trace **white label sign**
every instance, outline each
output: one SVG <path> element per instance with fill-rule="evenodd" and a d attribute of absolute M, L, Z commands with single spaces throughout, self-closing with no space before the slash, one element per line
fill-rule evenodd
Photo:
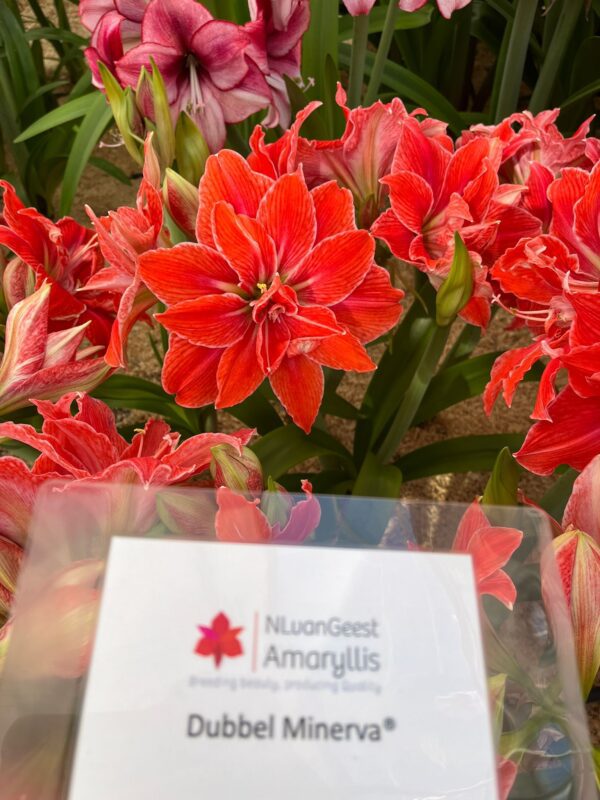
<path fill-rule="evenodd" d="M 69 800 L 196 800 L 202 798 L 241 800 L 362 800 L 448 798 L 455 800 L 497 800 L 495 769 L 475 587 L 470 558 L 462 556 L 389 551 L 247 545 L 115 538 L 112 543 L 92 664 L 81 721 Z"/>

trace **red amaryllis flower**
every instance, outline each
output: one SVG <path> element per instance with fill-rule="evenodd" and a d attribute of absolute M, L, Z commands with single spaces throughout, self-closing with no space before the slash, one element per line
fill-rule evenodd
<path fill-rule="evenodd" d="M 287 129 L 290 122 L 290 103 L 284 77 L 300 78 L 301 39 L 308 27 L 310 19 L 310 9 L 308 0 L 249 0 L 251 22 L 244 27 L 251 40 L 250 56 L 260 68 L 272 92 L 272 102 L 270 111 L 263 124 L 269 127 L 277 125 Z"/>
<path fill-rule="evenodd" d="M 493 596 L 511 610 L 516 599 L 516 587 L 503 568 L 520 545 L 523 537 L 523 533 L 513 528 L 495 527 L 490 524 L 479 502 L 475 501 L 469 507 L 460 522 L 452 547 L 452 551 L 470 554 L 473 559 L 473 565 L 479 593 Z"/>
<path fill-rule="evenodd" d="M 94 224 L 101 250 L 109 266 L 96 273 L 88 283 L 88 287 L 101 292 L 111 292 L 120 298 L 116 318 L 105 357 L 108 364 L 114 367 L 126 366 L 125 348 L 129 334 L 133 326 L 157 300 L 143 284 L 139 276 L 139 255 L 160 245 L 167 246 L 171 243 L 168 231 L 163 228 L 163 212 L 161 195 L 159 189 L 160 171 L 150 135 L 144 145 L 145 159 L 143 177 L 137 194 L 136 208 L 122 207 L 99 219 L 87 205 L 86 211 Z"/>
<path fill-rule="evenodd" d="M 164 486 L 182 482 L 205 471 L 211 463 L 211 448 L 221 444 L 231 444 L 239 453 L 254 433 L 250 430 L 242 430 L 230 435 L 217 433 L 205 433 L 190 437 L 178 446 L 180 435 L 171 431 L 167 423 L 153 418 L 128 442 L 118 433 L 113 413 L 104 403 L 81 393 L 69 393 L 53 404 L 47 401 L 36 401 L 35 405 L 44 420 L 41 432 L 36 431 L 32 426 L 10 422 L 0 423 L 0 436 L 27 444 L 41 453 L 31 469 L 34 475 L 52 472 L 69 480 L 114 483 Z M 73 415 L 71 408 L 75 400 L 78 411 Z"/>
<path fill-rule="evenodd" d="M 484 394 L 484 406 L 488 414 L 501 390 L 509 407 L 518 385 L 532 366 L 544 356 L 552 356 L 542 378 L 533 417 L 543 419 L 548 403 L 556 396 L 553 387 L 557 371 L 565 363 L 560 359 L 572 346 L 576 349 L 584 344 L 581 335 L 582 325 L 575 323 L 578 307 L 585 316 L 588 302 L 598 305 L 598 284 L 586 278 L 578 278 L 579 261 L 558 238 L 546 235 L 524 239 L 515 247 L 509 249 L 494 265 L 490 273 L 501 292 L 496 299 L 512 314 L 518 324 L 527 326 L 536 337 L 532 344 L 506 352 L 497 359 Z M 592 313 L 590 321 L 594 330 Z"/>
<path fill-rule="evenodd" d="M 90 323 L 85 335 L 92 344 L 105 346 L 109 340 L 117 303 L 116 296 L 106 292 L 89 289 L 89 280 L 102 268 L 103 262 L 94 233 L 68 217 L 54 223 L 32 208 L 26 208 L 17 196 L 13 187 L 5 181 L 0 181 L 3 190 L 3 216 L 4 224 L 0 224 L 0 244 L 9 248 L 16 256 L 6 268 L 3 279 L 4 293 L 10 306 L 24 299 L 26 295 L 46 282 L 51 286 L 50 319 L 57 322 L 52 329 L 63 327 L 65 323 Z"/>
<path fill-rule="evenodd" d="M 230 22 L 215 20 L 204 6 L 194 0 L 151 0 L 144 14 L 142 25 L 142 42 L 127 52 L 116 64 L 117 76 L 124 85 L 136 87 L 142 68 L 150 69 L 153 59 L 164 78 L 170 107 L 176 120 L 181 111 L 186 111 L 200 129 L 210 149 L 216 151 L 223 146 L 226 135 L 225 124 L 239 122 L 271 103 L 271 92 L 259 68 L 249 55 L 251 40 L 243 28 Z"/>
<path fill-rule="evenodd" d="M 585 170 L 572 168 L 563 170 L 561 177 L 552 183 L 548 190 L 548 196 L 552 205 L 552 219 L 549 231 L 566 243 L 571 251 L 578 255 L 581 272 L 597 279 L 600 272 L 600 161 L 589 173 Z"/>
<path fill-rule="evenodd" d="M 564 137 L 555 123 L 561 111 L 557 109 L 547 110 L 535 115 L 527 110 L 513 114 L 497 125 L 475 125 L 461 135 L 460 143 L 464 144 L 473 138 L 486 137 L 499 139 L 503 149 L 500 173 L 502 178 L 510 183 L 527 184 L 532 167 L 537 164 L 547 169 L 552 178 L 557 177 L 565 167 L 580 167 L 587 170 L 592 168 L 593 163 L 588 154 L 589 142 L 587 138 L 592 118 L 585 120 L 571 137 Z"/>
<path fill-rule="evenodd" d="M 486 325 L 489 318 L 490 287 L 486 285 L 487 269 L 499 255 L 522 238 L 536 235 L 542 229 L 539 220 L 518 205 L 523 187 L 499 184 L 498 171 L 501 155 L 501 146 L 497 140 L 475 139 L 452 152 L 440 141 L 427 137 L 413 118 L 407 118 L 400 124 L 400 135 L 390 175 L 383 180 L 390 188 L 391 209 L 383 213 L 372 226 L 372 233 L 387 243 L 394 255 L 428 273 L 436 284 L 447 276 L 453 255 L 454 234 L 458 230 L 475 264 L 481 264 L 475 275 L 476 296 L 488 299 L 483 303 L 470 301 L 461 314 L 472 323 Z"/>
<path fill-rule="evenodd" d="M 326 141 L 310 140 L 300 136 L 300 127 L 319 103 L 312 103 L 300 111 L 291 129 L 274 143 L 266 144 L 263 131 L 257 126 L 250 140 L 252 152 L 247 159 L 254 169 L 272 177 L 294 171 L 301 163 L 307 184 L 311 189 L 333 179 L 352 192 L 358 213 L 359 225 L 368 228 L 384 206 L 388 195 L 388 187 L 380 180 L 390 172 L 399 137 L 401 121 L 409 116 L 402 102 L 397 98 L 386 104 L 379 101 L 367 108 L 349 109 L 346 105 L 346 94 L 339 84 L 335 99 L 346 117 L 346 128 L 340 139 Z M 417 122 L 424 136 L 437 140 L 443 147 L 452 148 L 451 139 L 446 135 L 446 124 L 430 118 Z M 426 113 L 421 109 L 416 109 L 411 116 Z"/>
<path fill-rule="evenodd" d="M 395 255 L 426 271 L 434 271 L 452 248 L 454 232 L 458 230 L 468 249 L 482 256 L 484 263 L 489 264 L 509 246 L 509 239 L 514 244 L 524 236 L 531 236 L 540 232 L 540 222 L 516 206 L 523 191 L 522 187 L 499 184 L 498 171 L 501 155 L 501 146 L 497 140 L 476 139 L 453 151 L 443 142 L 426 136 L 414 119 L 408 117 L 400 124 L 400 133 L 391 173 L 383 180 L 390 188 L 391 208 L 376 221 L 372 231 L 385 240 Z"/>
<path fill-rule="evenodd" d="M 139 43 L 141 38 L 141 24 L 148 0 L 81 0 L 78 8 L 81 21 L 84 27 L 92 33 L 90 45 L 84 52 L 93 75 L 93 83 L 99 88 L 104 88 L 98 69 L 98 62 L 102 62 L 114 75 L 116 62 L 130 49 Z"/>
<path fill-rule="evenodd" d="M 109 376 L 111 370 L 102 357 L 96 357 L 98 347 L 80 348 L 87 333 L 87 323 L 62 330 L 49 332 L 50 294 L 50 285 L 45 283 L 35 292 L 16 304 L 9 312 L 6 325 L 5 348 L 0 363 L 0 414 L 3 415 L 28 405 L 32 396 L 44 399 L 56 399 L 66 392 L 75 389 L 91 390 Z"/>
<path fill-rule="evenodd" d="M 261 498 L 248 499 L 226 487 L 217 488 L 217 501 L 218 509 L 215 519 L 215 527 L 217 538 L 223 541 L 257 543 L 273 542 L 281 544 L 290 543 L 301 543 L 314 533 L 320 522 L 321 510 L 318 501 L 313 497 L 311 484 L 304 479 L 300 484 L 307 498 L 295 504 L 289 494 L 281 487 L 275 484 L 274 491 L 264 492 Z"/>
<path fill-rule="evenodd" d="M 295 423 L 308 432 L 317 414 L 323 394 L 323 366 L 346 370 L 367 371 L 375 368 L 363 345 L 390 329 L 399 317 L 402 292 L 391 287 L 388 273 L 373 263 L 374 243 L 368 232 L 356 230 L 351 194 L 331 182 L 309 192 L 300 171 L 274 180 L 253 172 L 241 156 L 228 150 L 209 158 L 200 187 L 200 205 L 197 228 L 198 244 L 182 244 L 167 251 L 159 250 L 145 254 L 140 260 L 142 278 L 168 309 L 156 318 L 171 332 L 170 348 L 163 368 L 163 384 L 183 406 L 200 406 L 214 401 L 220 409 L 240 404 L 268 377 L 273 390 Z"/>
<path fill-rule="evenodd" d="M 565 464 L 581 471 L 600 451 L 600 397 L 580 397 L 569 385 L 548 405 L 546 418 L 534 424 L 529 431 L 522 446 L 515 456 L 519 463 L 528 470 L 540 475 L 551 475 L 558 466 Z"/>
<path fill-rule="evenodd" d="M 198 625 L 198 630 L 202 633 L 202 637 L 198 642 L 194 651 L 198 655 L 206 657 L 213 657 L 217 668 L 221 664 L 223 657 L 231 658 L 243 655 L 243 647 L 238 638 L 244 627 L 231 627 L 229 619 L 222 611 L 213 618 L 210 626 Z"/>
<path fill-rule="evenodd" d="M 468 6 L 471 0 L 437 0 L 438 7 L 441 13 L 446 19 L 450 18 L 453 12 Z M 421 8 L 426 4 L 427 0 L 399 0 L 399 9 L 409 12 L 413 12 Z"/>

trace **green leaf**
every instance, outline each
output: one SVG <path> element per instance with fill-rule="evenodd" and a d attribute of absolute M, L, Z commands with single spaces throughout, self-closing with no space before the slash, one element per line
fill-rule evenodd
<path fill-rule="evenodd" d="M 81 175 L 92 153 L 104 131 L 112 119 L 112 111 L 103 94 L 98 91 L 92 95 L 93 101 L 88 110 L 74 139 L 66 166 L 63 180 L 60 203 L 60 215 L 66 215 L 70 210 Z"/>
<path fill-rule="evenodd" d="M 399 458 L 394 464 L 402 471 L 405 482 L 434 475 L 450 473 L 461 473 L 471 471 L 488 471 L 493 468 L 499 451 L 506 446 L 512 452 L 520 448 L 524 438 L 523 434 L 507 433 L 459 437 L 434 443 L 415 450 Z"/>
<path fill-rule="evenodd" d="M 185 428 L 191 433 L 198 433 L 199 429 L 196 414 L 193 410 L 186 409 L 177 405 L 171 396 L 166 393 L 160 386 L 137 376 L 118 374 L 114 374 L 90 394 L 101 400 L 114 409 L 132 409 L 144 411 L 163 416 L 174 425 Z"/>
<path fill-rule="evenodd" d="M 308 459 L 324 456 L 335 456 L 345 468 L 353 472 L 354 468 L 352 459 L 347 450 L 334 438 L 322 431 L 314 428 L 309 436 L 293 425 L 287 425 L 278 428 L 268 433 L 251 446 L 263 466 L 264 474 L 277 478 L 281 476 L 300 463 Z"/>
<path fill-rule="evenodd" d="M 25 32 L 25 38 L 30 41 L 41 40 L 67 42 L 80 47 L 85 47 L 88 43 L 88 39 L 80 36 L 70 31 L 59 28 L 46 27 L 29 30 Z"/>
<path fill-rule="evenodd" d="M 329 414 L 344 419 L 355 420 L 359 419 L 361 415 L 360 411 L 334 391 L 330 392 L 325 391 L 320 411 L 325 414 Z"/>
<path fill-rule="evenodd" d="M 402 473 L 395 465 L 383 465 L 373 453 L 369 453 L 363 463 L 353 488 L 353 495 L 367 497 L 398 498 L 403 480 Z"/>
<path fill-rule="evenodd" d="M 441 370 L 432 380 L 414 420 L 415 425 L 423 423 L 442 411 L 460 402 L 481 395 L 490 378 L 491 369 L 495 361 L 502 353 L 499 351 L 480 355 L 460 362 Z M 524 377 L 524 382 L 534 382 L 539 381 L 543 372 L 543 365 L 537 363 Z"/>
<path fill-rule="evenodd" d="M 486 486 L 482 499 L 482 504 L 498 506 L 502 505 L 515 506 L 518 502 L 518 488 L 520 473 L 520 469 L 506 446 L 499 453 L 493 468 L 492 474 Z"/>
<path fill-rule="evenodd" d="M 262 395 L 260 391 L 256 391 L 240 404 L 228 409 L 228 412 L 247 425 L 253 428 L 256 428 L 259 434 L 263 435 L 281 426 L 281 419 L 266 398 Z"/>
<path fill-rule="evenodd" d="M 460 114 L 448 100 L 429 83 L 413 72 L 388 60 L 385 65 L 382 77 L 382 83 L 395 91 L 401 99 L 408 99 L 417 105 L 425 108 L 430 115 L 437 117 L 447 122 L 453 131 L 457 134 L 461 133 L 464 127 L 464 123 Z M 350 66 L 351 51 L 350 46 L 343 43 L 340 47 L 340 64 L 346 68 Z M 370 76 L 374 63 L 374 57 L 372 53 L 366 53 L 365 73 Z"/>
<path fill-rule="evenodd" d="M 407 30 L 422 27 L 428 24 L 431 19 L 433 8 L 430 6 L 413 12 L 409 12 L 401 11 L 395 21 L 394 26 L 394 30 Z M 369 34 L 382 32 L 384 26 L 387 10 L 385 7 L 375 7 L 369 15 L 368 26 Z M 352 38 L 353 24 L 353 16 L 346 14 L 341 17 L 339 23 L 338 38 L 340 42 L 344 42 Z"/>
<path fill-rule="evenodd" d="M 565 108 L 600 92 L 600 79 L 598 79 L 589 83 L 577 91 L 561 102 L 561 108 Z"/>
<path fill-rule="evenodd" d="M 544 495 L 540 503 L 541 507 L 554 519 L 558 521 L 562 519 L 566 505 L 571 495 L 574 483 L 579 473 L 573 469 L 569 468 L 560 476 L 549 490 Z"/>
<path fill-rule="evenodd" d="M 98 105 L 98 98 L 102 98 L 104 105 L 106 105 L 103 94 L 93 92 L 70 101 L 46 114 L 31 125 L 15 139 L 16 144 L 22 142 L 44 132 L 55 128 L 64 123 L 86 116 L 94 107 Z"/>

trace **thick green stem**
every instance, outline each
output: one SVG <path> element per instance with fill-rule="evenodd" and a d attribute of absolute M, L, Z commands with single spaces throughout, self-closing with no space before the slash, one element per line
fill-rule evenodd
<path fill-rule="evenodd" d="M 352 108 L 360 105 L 364 75 L 366 52 L 368 40 L 369 18 L 369 14 L 361 14 L 354 17 L 353 39 L 349 78 L 348 105 Z"/>
<path fill-rule="evenodd" d="M 397 0 L 390 0 L 387 11 L 385 22 L 366 94 L 364 102 L 365 106 L 371 105 L 377 100 L 383 72 L 390 48 L 395 28 L 395 24 L 399 11 Z"/>
<path fill-rule="evenodd" d="M 518 0 L 507 51 L 503 74 L 499 92 L 495 118 L 497 123 L 517 110 L 521 83 L 534 20 L 539 0 Z"/>
<path fill-rule="evenodd" d="M 571 39 L 582 8 L 582 0 L 564 0 L 560 16 L 549 45 L 539 77 L 530 100 L 529 107 L 532 113 L 538 113 L 548 106 L 558 73 L 560 69 L 568 46 Z"/>
<path fill-rule="evenodd" d="M 441 356 L 445 346 L 452 326 L 436 326 L 421 360 L 412 378 L 384 440 L 378 450 L 377 454 L 381 463 L 385 463 L 391 460 L 395 454 L 398 447 L 411 425 L 427 389 L 436 371 Z"/>

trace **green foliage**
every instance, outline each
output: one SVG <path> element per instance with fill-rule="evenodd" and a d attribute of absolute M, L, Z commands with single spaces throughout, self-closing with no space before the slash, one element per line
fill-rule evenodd
<path fill-rule="evenodd" d="M 40 27 L 27 30 L 20 15 L 7 4 L 0 4 L 0 142 L 3 151 L 0 158 L 0 175 L 14 184 L 25 203 L 51 215 L 68 212 L 82 171 L 97 142 L 113 116 L 103 99 L 91 86 L 91 80 L 83 59 L 82 46 L 87 42 L 70 30 L 67 16 L 61 0 L 55 3 L 59 25 L 52 23 L 35 0 L 31 0 L 31 9 Z M 52 47 L 52 55 L 43 57 L 41 44 L 44 40 Z M 59 210 L 54 205 L 55 191 L 63 183 Z"/>

